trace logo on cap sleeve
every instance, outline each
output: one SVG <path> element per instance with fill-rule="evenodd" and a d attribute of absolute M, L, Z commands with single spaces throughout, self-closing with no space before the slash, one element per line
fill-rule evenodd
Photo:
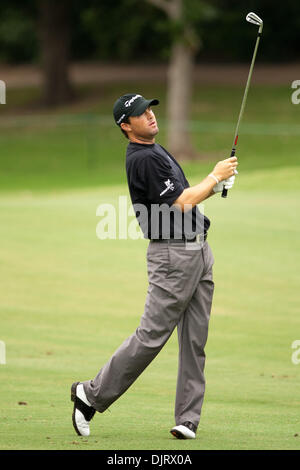
<path fill-rule="evenodd" d="M 170 179 L 169 179 L 164 182 L 166 186 L 166 187 L 160 194 L 160 196 L 164 195 L 168 190 L 174 191 L 175 187 L 174 189 L 174 183 L 171 182 Z"/>

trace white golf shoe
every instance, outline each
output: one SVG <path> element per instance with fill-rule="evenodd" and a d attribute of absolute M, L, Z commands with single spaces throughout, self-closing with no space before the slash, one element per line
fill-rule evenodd
<path fill-rule="evenodd" d="M 86 395 L 84 391 L 83 384 L 79 382 L 72 383 L 71 392 L 71 399 L 74 403 L 72 418 L 73 425 L 75 430 L 78 435 L 86 437 L 90 435 L 90 430 L 89 423 L 93 417 L 96 411 L 91 405 L 87 399 Z"/>
<path fill-rule="evenodd" d="M 183 424 L 173 427 L 170 432 L 174 436 L 179 439 L 195 439 L 196 435 L 196 431 L 197 429 L 195 425 L 193 423 L 189 422 L 184 422 Z"/>

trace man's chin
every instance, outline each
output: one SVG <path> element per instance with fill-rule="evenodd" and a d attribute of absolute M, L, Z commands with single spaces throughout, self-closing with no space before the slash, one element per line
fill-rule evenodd
<path fill-rule="evenodd" d="M 157 135 L 159 131 L 158 127 L 153 127 L 155 128 L 150 128 L 148 132 L 144 136 L 145 139 L 153 138 Z"/>
<path fill-rule="evenodd" d="M 154 136 L 158 134 L 159 130 L 159 129 L 157 126 L 152 129 L 150 130 L 152 131 L 151 134 L 152 135 Z"/>

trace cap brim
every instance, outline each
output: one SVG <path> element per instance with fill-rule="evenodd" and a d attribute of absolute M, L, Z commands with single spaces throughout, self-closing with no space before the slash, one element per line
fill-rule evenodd
<path fill-rule="evenodd" d="M 144 113 L 146 109 L 150 106 L 159 104 L 159 100 L 155 99 L 150 99 L 152 100 L 145 100 L 129 115 L 134 116 L 138 116 Z"/>

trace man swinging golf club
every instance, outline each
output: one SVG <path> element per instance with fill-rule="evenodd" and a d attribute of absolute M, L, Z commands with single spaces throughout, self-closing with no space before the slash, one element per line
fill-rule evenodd
<path fill-rule="evenodd" d="M 138 93 L 122 95 L 115 103 L 113 112 L 115 121 L 129 140 L 126 158 L 126 172 L 131 199 L 137 218 L 145 237 L 150 240 L 147 252 L 147 261 L 149 285 L 143 314 L 138 328 L 117 350 L 92 380 L 74 383 L 71 388 L 71 398 L 74 403 L 73 414 L 73 426 L 79 435 L 86 436 L 90 435 L 90 422 L 96 411 L 102 413 L 126 391 L 158 354 L 176 327 L 178 332 L 179 358 L 175 408 L 175 425 L 170 432 L 178 439 L 194 439 L 199 422 L 205 389 L 204 367 L 205 361 L 205 348 L 214 287 L 212 275 L 213 256 L 206 239 L 210 223 L 209 219 L 200 213 L 197 204 L 211 196 L 233 186 L 238 163 L 236 156 L 218 162 L 210 173 L 197 186 L 190 187 L 180 166 L 170 153 L 154 141 L 159 130 L 152 106 L 160 104 L 157 99 L 147 100 Z"/>
<path fill-rule="evenodd" d="M 200 213 L 196 205 L 220 191 L 224 198 L 233 186 L 238 163 L 235 155 L 239 126 L 243 115 L 259 42 L 263 27 L 263 20 L 251 11 L 246 17 L 247 21 L 258 26 L 258 33 L 234 137 L 231 157 L 217 163 L 212 172 L 197 185 L 190 187 L 181 168 L 171 154 L 154 141 L 159 129 L 151 107 L 159 104 L 158 100 L 147 100 L 138 94 L 123 95 L 114 104 L 114 119 L 129 141 L 126 157 L 127 178 L 132 202 L 137 218 L 145 237 L 150 239 L 147 256 L 149 286 L 143 315 L 137 329 L 118 349 L 92 380 L 74 383 L 71 388 L 71 398 L 74 402 L 73 413 L 73 426 L 79 435 L 88 436 L 90 432 L 89 423 L 96 411 L 103 412 L 124 393 L 157 355 L 177 325 L 179 350 L 179 358 L 175 410 L 175 425 L 170 432 L 178 439 L 195 439 L 203 402 L 205 386 L 204 370 L 205 358 L 204 348 L 206 343 L 214 286 L 212 276 L 213 256 L 206 239 L 211 221 Z M 160 211 L 163 206 L 171 209 Z"/>

